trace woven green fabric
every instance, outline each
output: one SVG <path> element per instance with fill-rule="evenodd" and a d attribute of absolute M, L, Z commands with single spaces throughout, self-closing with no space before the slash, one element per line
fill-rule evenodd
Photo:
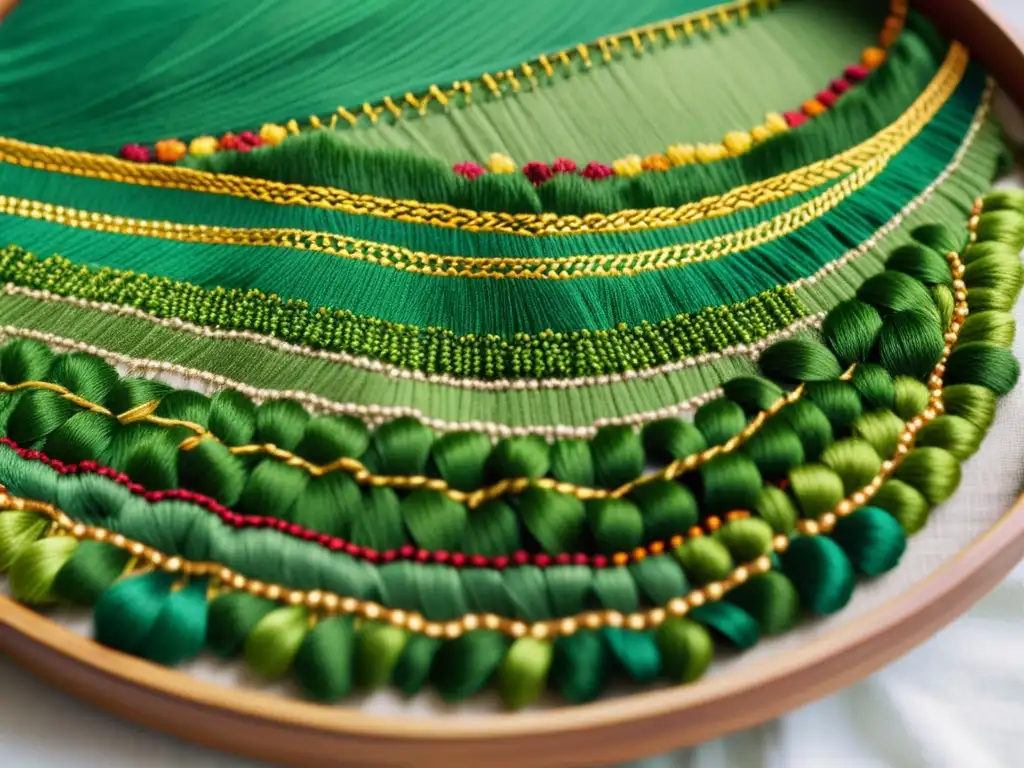
<path fill-rule="evenodd" d="M 89 0 L 76 0 L 56 8 L 53 4 L 26 2 L 13 10 L 0 32 L 0 133 L 47 144 L 114 152 L 122 143 L 258 126 L 265 120 L 279 121 L 376 99 L 513 66 L 541 52 L 573 47 L 576 43 L 714 5 L 706 0 L 643 0 L 625 5 L 591 0 L 554 10 L 546 0 L 519 2 L 511 19 L 497 0 L 466 5 L 448 0 L 430 0 L 410 6 L 402 0 L 339 3 L 329 0 L 306 2 L 298 15 L 289 0 L 231 0 L 214 8 L 165 0 L 134 0 L 99 6 Z M 74 72 L 78 87 L 68 90 L 67 72 Z"/>

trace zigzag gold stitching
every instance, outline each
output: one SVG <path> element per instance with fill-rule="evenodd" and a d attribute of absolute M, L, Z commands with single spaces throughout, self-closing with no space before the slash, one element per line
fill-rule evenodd
<path fill-rule="evenodd" d="M 902 117 L 870 139 L 831 158 L 682 206 L 623 210 L 613 214 L 593 213 L 580 216 L 548 213 L 534 214 L 467 210 L 444 204 L 376 197 L 323 186 L 307 186 L 207 172 L 180 167 L 133 163 L 109 156 L 30 144 L 9 138 L 0 138 L 0 161 L 42 170 L 118 182 L 231 196 L 275 204 L 314 207 L 405 222 L 470 231 L 485 231 L 527 236 L 639 231 L 683 225 L 721 216 L 771 203 L 835 180 L 883 157 L 891 157 L 916 136 L 954 91 L 966 70 L 968 55 L 963 45 L 954 42 L 934 79 Z"/>

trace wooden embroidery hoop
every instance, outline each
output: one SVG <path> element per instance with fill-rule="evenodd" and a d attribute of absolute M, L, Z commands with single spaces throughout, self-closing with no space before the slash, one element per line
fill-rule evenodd
<path fill-rule="evenodd" d="M 209 747 L 289 765 L 389 765 L 588 766 L 619 762 L 695 744 L 766 721 L 850 684 L 892 661 L 956 618 L 994 587 L 1024 555 L 1024 495 L 990 530 L 945 564 L 897 598 L 867 613 L 863 618 L 801 645 L 800 652 L 778 655 L 771 662 L 713 676 L 698 683 L 579 706 L 534 713 L 493 715 L 445 720 L 373 715 L 355 710 L 324 707 L 262 693 L 219 686 L 107 649 L 0 595 L 0 651 L 56 687 L 129 720 Z M 915 3 L 949 35 L 966 43 L 1018 105 L 1024 106 L 1024 52 L 981 0 L 919 0 Z M 14 4 L 14 0 L 0 0 L 0 16 Z"/>

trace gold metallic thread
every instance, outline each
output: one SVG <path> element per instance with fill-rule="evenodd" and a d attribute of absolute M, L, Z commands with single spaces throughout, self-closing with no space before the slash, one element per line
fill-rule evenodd
<path fill-rule="evenodd" d="M 741 432 L 724 443 L 670 463 L 662 469 L 643 475 L 614 489 L 591 488 L 548 478 L 506 478 L 486 487 L 471 491 L 463 491 L 449 487 L 445 480 L 421 475 L 402 476 L 378 475 L 370 472 L 360 460 L 344 456 L 324 465 L 316 464 L 292 452 L 270 443 L 231 446 L 227 449 L 234 455 L 266 455 L 318 477 L 337 471 L 348 472 L 359 485 L 371 487 L 387 487 L 404 490 L 425 489 L 441 493 L 450 499 L 473 509 L 490 500 L 508 495 L 519 494 L 529 488 L 538 488 L 572 496 L 582 501 L 622 498 L 640 486 L 662 480 L 671 480 L 686 472 L 696 469 L 720 455 L 733 452 L 755 435 L 772 415 L 801 398 L 805 387 L 801 385 L 781 396 L 765 410 L 758 413 Z M 183 428 L 195 433 L 179 443 L 182 450 L 193 450 L 204 439 L 219 441 L 217 437 L 203 426 L 194 422 L 155 416 L 160 401 L 150 401 L 117 415 L 102 406 L 80 397 L 61 385 L 43 381 L 28 381 L 13 385 L 0 381 L 0 393 L 10 393 L 26 389 L 42 389 L 56 393 L 78 406 L 116 419 L 123 424 L 143 421 L 167 428 Z M 853 372 L 852 366 L 842 377 L 847 379 Z"/>
<path fill-rule="evenodd" d="M 538 257 L 470 257 L 437 255 L 330 233 L 282 228 L 240 228 L 138 219 L 76 209 L 35 200 L 0 195 L 0 214 L 36 219 L 74 228 L 189 243 L 288 248 L 318 252 L 407 272 L 439 277 L 564 280 L 577 278 L 627 276 L 708 261 L 757 247 L 790 234 L 820 218 L 878 176 L 890 158 L 885 156 L 862 166 L 818 196 L 757 225 L 701 241 L 631 253 L 542 258 Z"/>
<path fill-rule="evenodd" d="M 623 210 L 612 214 L 592 213 L 585 216 L 474 211 L 443 204 L 377 197 L 324 186 L 307 186 L 200 171 L 182 167 L 134 163 L 114 157 L 30 144 L 10 138 L 0 138 L 0 161 L 55 172 L 119 182 L 233 196 L 277 204 L 315 207 L 412 223 L 473 231 L 492 231 L 525 236 L 640 231 L 692 223 L 775 202 L 845 176 L 865 165 L 893 155 L 914 138 L 954 91 L 966 70 L 968 55 L 963 45 L 954 42 L 934 79 L 902 116 L 866 141 L 839 154 L 798 169 L 681 206 Z"/>

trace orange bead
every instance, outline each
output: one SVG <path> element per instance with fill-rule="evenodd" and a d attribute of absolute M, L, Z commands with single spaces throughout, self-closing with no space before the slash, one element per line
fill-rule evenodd
<path fill-rule="evenodd" d="M 705 532 L 698 526 L 692 526 L 688 533 L 691 538 L 696 538 L 702 536 Z"/>
<path fill-rule="evenodd" d="M 632 554 L 633 559 L 637 561 L 643 560 L 647 555 L 647 551 L 642 547 L 637 547 Z"/>
<path fill-rule="evenodd" d="M 709 531 L 714 531 L 718 530 L 721 526 L 721 520 L 717 517 L 713 516 L 708 518 L 706 522 L 706 526 Z"/>
<path fill-rule="evenodd" d="M 809 117 L 815 117 L 825 112 L 827 108 L 820 102 L 815 99 L 812 99 L 805 102 L 802 106 L 803 113 Z"/>
<path fill-rule="evenodd" d="M 864 50 L 862 54 L 862 64 L 869 69 L 874 69 L 881 65 L 886 60 L 886 51 L 878 47 L 869 47 Z"/>
<path fill-rule="evenodd" d="M 629 559 L 628 553 L 620 552 L 613 555 L 613 563 L 616 565 L 624 565 L 628 563 Z"/>
<path fill-rule="evenodd" d="M 677 548 L 682 545 L 684 540 L 682 536 L 676 535 L 671 538 L 670 543 L 671 548 Z"/>
<path fill-rule="evenodd" d="M 648 548 L 651 553 L 656 555 L 661 554 L 664 550 L 664 543 L 660 541 L 656 541 L 649 544 Z"/>
<path fill-rule="evenodd" d="M 884 28 L 880 34 L 879 39 L 882 47 L 888 49 L 894 44 L 899 37 L 902 30 L 899 28 Z"/>
<path fill-rule="evenodd" d="M 642 161 L 642 168 L 649 171 L 667 171 L 672 167 L 672 163 L 667 156 L 660 154 L 651 154 Z"/>
<path fill-rule="evenodd" d="M 159 162 L 170 163 L 176 162 L 185 156 L 188 148 L 184 142 L 176 139 L 166 139 L 157 142 L 155 145 L 155 151 L 156 157 Z"/>

